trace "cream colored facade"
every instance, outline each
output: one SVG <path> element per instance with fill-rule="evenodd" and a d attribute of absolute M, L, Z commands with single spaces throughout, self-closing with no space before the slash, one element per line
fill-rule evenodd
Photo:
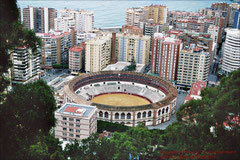
<path fill-rule="evenodd" d="M 146 12 L 148 16 L 147 18 L 149 19 L 153 19 L 153 21 L 154 23 L 163 24 L 167 22 L 167 8 L 166 6 L 158 5 L 153 5 L 149 6 L 145 6 L 144 8 L 144 12 Z"/>
<path fill-rule="evenodd" d="M 103 70 L 106 66 L 110 64 L 111 56 L 111 35 L 109 34 L 110 35 L 106 35 L 95 37 L 95 38 L 90 40 L 87 42 L 86 43 L 86 47 L 85 64 L 85 69 L 87 73 L 90 72 L 97 72 Z"/>
<path fill-rule="evenodd" d="M 187 86 L 189 87 L 194 83 L 197 81 L 207 81 L 208 79 L 209 70 L 210 62 L 210 57 L 209 53 L 198 49 L 199 50 L 190 50 L 192 49 L 186 50 L 185 49 L 180 52 L 178 67 L 178 69 L 177 82 L 179 87 L 183 86 Z"/>
<path fill-rule="evenodd" d="M 125 25 L 128 26 L 134 26 L 139 27 L 140 21 L 145 20 L 143 19 L 147 18 L 147 14 L 146 16 L 143 8 L 127 8 L 126 10 Z"/>
<path fill-rule="evenodd" d="M 91 106 L 78 104 L 67 103 L 60 108 L 60 109 L 55 112 L 55 117 L 57 121 L 55 129 L 55 137 L 60 139 L 61 140 L 65 141 L 72 142 L 75 140 L 79 141 L 79 142 L 83 139 L 88 138 L 89 136 L 97 131 L 97 109 L 95 106 Z"/>
<path fill-rule="evenodd" d="M 131 35 L 131 34 L 118 33 L 116 36 L 116 57 L 118 61 L 131 62 L 134 57 L 135 63 L 145 64 L 147 65 L 149 61 L 150 42 L 150 36 Z"/>

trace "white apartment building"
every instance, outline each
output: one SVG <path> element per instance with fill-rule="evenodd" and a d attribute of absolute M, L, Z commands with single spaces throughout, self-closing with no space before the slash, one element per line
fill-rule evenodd
<path fill-rule="evenodd" d="M 88 41 L 94 38 L 94 36 L 95 38 L 97 34 L 95 33 L 91 33 L 79 32 L 81 33 L 77 33 L 76 36 L 76 44 L 79 45 L 84 42 Z"/>
<path fill-rule="evenodd" d="M 240 30 L 238 29 L 227 28 L 226 30 L 225 30 L 227 34 L 226 35 L 226 39 L 224 47 L 223 55 L 223 59 L 222 70 L 225 74 L 227 74 L 231 72 L 240 68 Z"/>
<path fill-rule="evenodd" d="M 62 17 L 55 18 L 54 21 L 55 31 L 59 31 L 60 30 L 65 32 L 70 30 L 70 28 L 75 28 L 75 22 L 76 24 L 75 19 L 74 17 L 70 17 L 60 16 Z"/>
<path fill-rule="evenodd" d="M 99 36 L 86 42 L 85 67 L 86 72 L 97 72 L 103 70 L 106 66 L 110 64 L 111 56 L 111 35 L 102 35 L 104 36 Z"/>
<path fill-rule="evenodd" d="M 117 33 L 116 36 L 116 54 L 118 61 L 130 62 L 133 60 L 137 63 L 143 64 L 147 65 L 149 62 L 150 41 L 150 36 L 133 35 L 131 34 Z"/>
<path fill-rule="evenodd" d="M 19 48 L 15 48 L 11 53 L 11 57 L 13 65 L 12 68 L 11 72 L 12 76 L 11 75 L 13 83 L 26 83 L 34 79 L 34 78 L 38 79 L 38 75 L 40 72 L 40 59 L 41 57 L 40 52 L 38 49 L 37 52 L 32 53 L 32 50 L 25 47 L 17 47 Z"/>
<path fill-rule="evenodd" d="M 94 29 L 94 16 L 93 12 L 84 10 L 75 10 L 65 9 L 60 11 L 60 16 L 57 18 L 55 18 L 55 30 L 58 30 L 69 31 L 69 27 L 70 28 L 74 27 L 75 29 L 78 33 L 83 32 L 88 32 Z"/>
<path fill-rule="evenodd" d="M 75 140 L 79 141 L 79 142 L 83 139 L 88 138 L 89 136 L 97 131 L 97 109 L 95 106 L 91 106 L 78 104 L 66 103 L 59 109 L 55 112 L 55 118 L 57 119 L 57 123 L 55 129 L 55 137 L 58 138 L 63 141 L 72 142 Z"/>
<path fill-rule="evenodd" d="M 211 24 L 208 29 L 208 33 L 212 34 L 211 35 L 212 40 L 213 38 L 213 43 L 216 43 L 214 44 L 218 43 L 218 38 L 220 38 L 219 35 L 219 26 L 218 26 Z"/>
<path fill-rule="evenodd" d="M 139 27 L 140 21 L 144 20 L 145 18 L 146 20 L 146 16 L 147 16 L 144 11 L 143 7 L 141 8 L 128 8 L 126 9 L 125 24 L 127 26 L 135 26 Z"/>
<path fill-rule="evenodd" d="M 208 79 L 209 70 L 210 62 L 210 56 L 208 52 L 204 52 L 201 48 L 194 48 L 192 49 L 183 49 L 180 53 L 179 58 L 178 69 L 177 78 L 177 82 L 178 88 L 180 88 L 185 87 L 185 86 L 190 88 L 192 84 L 198 81 L 205 81 L 205 83 Z"/>
<path fill-rule="evenodd" d="M 76 28 L 77 32 L 88 32 L 94 29 L 94 16 L 93 12 L 89 11 L 81 10 L 80 11 L 76 13 Z"/>
<path fill-rule="evenodd" d="M 69 49 L 72 45 L 74 33 L 58 31 L 54 31 L 56 32 L 46 33 L 37 33 L 37 36 L 41 38 L 42 42 L 41 54 L 42 60 L 42 67 L 45 68 L 52 68 L 53 65 L 57 64 L 68 65 L 68 55 Z"/>

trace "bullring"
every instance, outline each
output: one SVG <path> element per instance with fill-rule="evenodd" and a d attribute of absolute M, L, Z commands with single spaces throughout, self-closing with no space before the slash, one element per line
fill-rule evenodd
<path fill-rule="evenodd" d="M 176 102 L 177 92 L 176 88 L 172 86 L 170 82 L 163 80 L 161 78 L 141 73 L 124 71 L 126 72 L 118 71 L 101 71 L 82 75 L 71 80 L 68 84 L 64 86 L 64 96 L 65 102 L 93 105 L 98 107 L 98 119 L 111 122 L 123 124 L 129 126 L 135 126 L 139 123 L 143 123 L 145 125 L 157 125 L 165 122 L 171 120 L 171 115 L 175 113 Z M 139 104 L 127 106 L 119 105 L 111 105 L 93 102 L 94 98 L 98 96 L 105 95 L 111 97 L 111 94 L 123 94 L 136 96 L 147 100 L 150 103 L 143 105 Z"/>

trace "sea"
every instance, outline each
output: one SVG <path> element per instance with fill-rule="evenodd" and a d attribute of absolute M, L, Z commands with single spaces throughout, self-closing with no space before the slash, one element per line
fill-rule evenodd
<path fill-rule="evenodd" d="M 125 10 L 128 8 L 146 6 L 153 4 L 166 5 L 168 8 L 168 10 L 192 11 L 197 11 L 202 8 L 210 7 L 212 3 L 218 2 L 222 2 L 233 3 L 229 0 L 220 0 L 222 1 L 216 0 L 162 0 L 154 1 L 150 0 L 146 1 L 140 0 L 92 0 L 88 1 L 80 0 L 53 0 L 49 1 L 45 0 L 18 0 L 17 3 L 20 8 L 24 8 L 29 6 L 38 7 L 46 7 L 58 9 L 58 13 L 62 9 L 66 8 L 71 9 L 82 9 L 86 10 L 93 11 L 94 15 L 94 27 L 97 28 L 115 27 L 119 27 L 125 24 Z"/>

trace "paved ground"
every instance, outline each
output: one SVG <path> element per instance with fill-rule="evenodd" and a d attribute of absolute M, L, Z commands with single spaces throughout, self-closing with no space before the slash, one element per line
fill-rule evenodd
<path fill-rule="evenodd" d="M 68 73 L 68 70 L 49 70 L 51 71 L 47 71 L 45 76 L 41 77 L 41 79 L 42 79 L 47 82 L 47 83 L 51 81 L 57 77 L 64 73 Z"/>
<path fill-rule="evenodd" d="M 178 92 L 177 101 L 176 111 L 174 115 L 173 114 L 170 120 L 171 121 L 166 122 L 162 124 L 160 124 L 156 126 L 148 126 L 149 129 L 159 129 L 164 130 L 167 126 L 171 124 L 175 121 L 176 121 L 176 113 L 180 106 L 180 105 L 184 103 L 185 97 L 186 97 L 188 93 L 185 93 L 184 91 L 182 92 Z"/>

